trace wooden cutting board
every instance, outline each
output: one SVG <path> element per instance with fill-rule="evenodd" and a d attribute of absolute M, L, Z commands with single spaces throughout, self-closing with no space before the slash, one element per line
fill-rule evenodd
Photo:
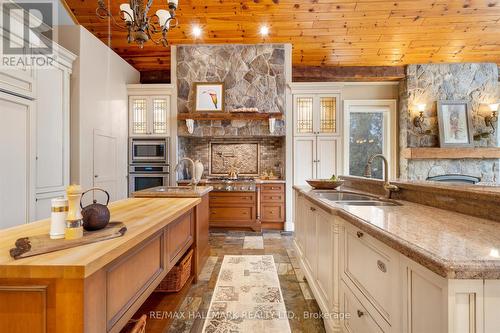
<path fill-rule="evenodd" d="M 83 238 L 71 240 L 61 239 L 50 239 L 50 235 L 46 234 L 20 238 L 15 243 L 15 248 L 10 249 L 10 255 L 15 259 L 19 259 L 74 247 L 87 244 L 115 238 L 123 236 L 123 235 L 127 230 L 126 226 L 121 222 L 110 222 L 104 229 L 93 231 L 84 231 Z"/>

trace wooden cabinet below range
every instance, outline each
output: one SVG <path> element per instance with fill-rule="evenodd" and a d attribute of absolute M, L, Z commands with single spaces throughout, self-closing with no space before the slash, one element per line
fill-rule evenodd
<path fill-rule="evenodd" d="M 257 217 L 257 194 L 254 192 L 210 192 L 209 199 L 210 212 L 209 217 L 211 227 L 217 227 L 246 228 L 250 228 L 256 231 L 261 231 L 260 222 Z"/>
<path fill-rule="evenodd" d="M 284 229 L 285 215 L 285 184 L 265 183 L 259 185 L 259 216 L 263 229 L 275 229 L 282 230 Z"/>

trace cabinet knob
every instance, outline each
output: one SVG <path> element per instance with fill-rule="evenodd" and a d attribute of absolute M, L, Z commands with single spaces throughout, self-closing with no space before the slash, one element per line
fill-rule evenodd
<path fill-rule="evenodd" d="M 360 310 L 357 310 L 357 314 L 360 319 L 364 314 L 364 312 Z"/>
<path fill-rule="evenodd" d="M 356 234 L 358 238 L 360 238 L 364 236 L 364 233 L 360 231 L 356 231 L 358 232 Z"/>
<path fill-rule="evenodd" d="M 316 211 L 316 208 L 312 207 L 310 207 L 311 212 L 312 211 Z"/>
<path fill-rule="evenodd" d="M 95 173 L 94 178 L 98 178 L 100 176 L 96 174 Z"/>
<path fill-rule="evenodd" d="M 387 269 L 385 263 L 380 260 L 377 260 L 377 265 L 378 269 L 384 273 L 388 272 L 387 271 Z"/>

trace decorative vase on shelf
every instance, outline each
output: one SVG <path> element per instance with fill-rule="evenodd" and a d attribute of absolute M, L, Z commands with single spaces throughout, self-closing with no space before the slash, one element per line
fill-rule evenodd
<path fill-rule="evenodd" d="M 196 160 L 194 164 L 193 177 L 196 183 L 195 185 L 198 184 L 202 177 L 204 169 L 203 163 L 199 160 Z"/>

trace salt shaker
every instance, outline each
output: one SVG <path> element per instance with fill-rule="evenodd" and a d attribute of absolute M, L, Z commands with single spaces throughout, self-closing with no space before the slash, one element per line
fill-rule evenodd
<path fill-rule="evenodd" d="M 49 233 L 51 239 L 60 239 L 65 237 L 66 220 L 68 213 L 68 200 L 64 198 L 55 198 L 51 200 L 51 218 L 50 235 Z"/>

